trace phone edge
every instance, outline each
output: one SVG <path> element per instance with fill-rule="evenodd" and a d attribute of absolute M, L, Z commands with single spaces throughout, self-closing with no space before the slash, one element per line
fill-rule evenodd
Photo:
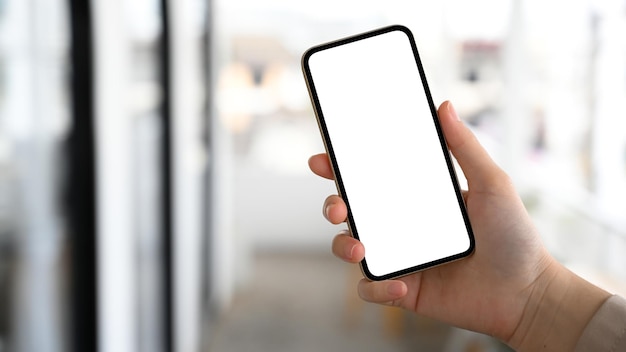
<path fill-rule="evenodd" d="M 395 24 L 353 35 L 313 46 L 304 52 L 301 59 L 301 67 L 320 133 L 322 134 L 324 147 L 329 158 L 336 188 L 340 196 L 346 204 L 348 212 L 346 223 L 351 236 L 358 240 L 358 234 L 350 209 L 349 202 L 343 186 L 340 172 L 336 160 L 321 108 L 308 63 L 311 56 L 320 51 L 361 40 L 395 31 L 401 31 L 408 37 L 414 56 L 418 70 L 438 136 L 457 198 L 469 239 L 469 246 L 466 251 L 419 265 L 382 275 L 375 275 L 369 269 L 365 257 L 359 264 L 362 274 L 370 281 L 380 281 L 398 278 L 429 269 L 466 258 L 475 251 L 475 238 L 458 180 L 444 134 L 438 120 L 437 112 L 425 74 L 414 36 L 408 27 L 399 24 Z"/>

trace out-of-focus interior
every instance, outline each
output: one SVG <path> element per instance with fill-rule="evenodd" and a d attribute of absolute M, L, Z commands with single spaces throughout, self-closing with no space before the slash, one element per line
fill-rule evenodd
<path fill-rule="evenodd" d="M 355 294 L 360 271 L 330 256 L 330 240 L 344 227 L 328 225 L 320 214 L 324 198 L 336 192 L 332 182 L 315 177 L 307 168 L 307 157 L 324 150 L 300 68 L 300 56 L 311 46 L 385 25 L 402 24 L 413 30 L 435 103 L 449 99 L 489 152 L 511 176 L 551 253 L 580 275 L 610 291 L 626 296 L 626 41 L 626 2 L 622 0 L 579 0 L 381 1 L 193 0 L 77 1 L 47 0 L 0 0 L 0 352 L 88 350 L 117 351 L 227 351 L 388 350 L 498 351 L 508 348 L 489 338 L 396 310 L 363 303 Z M 76 199 L 92 204 L 95 222 L 84 220 Z M 93 197 L 82 191 L 86 179 L 93 180 Z M 91 160 L 93 176 L 76 160 Z M 85 72 L 94 74 L 86 83 L 75 78 Z"/>

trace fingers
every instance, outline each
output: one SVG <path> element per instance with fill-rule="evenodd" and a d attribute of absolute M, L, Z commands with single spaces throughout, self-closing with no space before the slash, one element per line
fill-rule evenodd
<path fill-rule="evenodd" d="M 347 208 L 342 198 L 337 195 L 332 195 L 327 197 L 324 203 L 323 210 L 323 214 L 326 219 L 333 224 L 339 224 L 346 221 L 347 215 Z"/>
<path fill-rule="evenodd" d="M 333 239 L 332 246 L 332 251 L 334 255 L 343 260 L 350 263 L 357 263 L 364 259 L 365 253 L 364 247 L 361 242 L 352 237 L 347 230 L 341 233 L 340 233 Z"/>
<path fill-rule="evenodd" d="M 326 152 L 321 154 L 314 155 L 309 158 L 308 162 L 310 169 L 317 175 L 329 179 L 334 179 L 334 175 Z"/>
<path fill-rule="evenodd" d="M 347 207 L 341 198 L 337 195 L 333 195 L 328 197 L 324 203 L 323 212 L 324 217 L 330 222 L 334 224 L 338 224 L 344 222 L 347 216 Z M 316 174 L 327 179 L 334 179 L 334 177 L 327 154 L 323 153 L 321 154 L 313 155 L 308 161 L 310 169 Z"/>
<path fill-rule="evenodd" d="M 380 303 L 394 305 L 394 301 L 400 299 L 406 295 L 408 291 L 407 285 L 402 281 L 397 280 L 377 281 L 370 281 L 363 278 L 358 285 L 358 292 L 360 297 L 364 300 L 375 303 Z M 343 260 L 350 263 L 357 263 L 364 259 L 365 253 L 365 249 L 361 242 L 352 237 L 347 230 L 338 234 L 334 239 L 332 243 L 332 251 L 334 255 Z"/>
<path fill-rule="evenodd" d="M 442 103 L 438 110 L 438 115 L 448 146 L 460 165 L 468 181 L 470 188 L 479 191 L 486 191 L 501 181 L 508 182 L 508 178 L 504 172 L 499 168 L 479 142 L 475 136 L 459 118 L 451 102 L 447 101 Z"/>
<path fill-rule="evenodd" d="M 357 288 L 359 296 L 364 300 L 369 302 L 386 304 L 391 305 L 396 305 L 395 302 L 407 295 L 408 289 L 407 285 L 403 281 L 397 280 L 375 281 L 369 281 L 363 278 L 359 283 Z"/>

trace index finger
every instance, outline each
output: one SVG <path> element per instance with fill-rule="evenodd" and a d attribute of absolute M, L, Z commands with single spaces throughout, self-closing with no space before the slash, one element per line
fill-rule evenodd
<path fill-rule="evenodd" d="M 334 175 L 328 158 L 328 155 L 325 153 L 315 155 L 311 156 L 308 161 L 309 166 L 313 173 L 319 176 L 332 180 L 334 179 Z"/>

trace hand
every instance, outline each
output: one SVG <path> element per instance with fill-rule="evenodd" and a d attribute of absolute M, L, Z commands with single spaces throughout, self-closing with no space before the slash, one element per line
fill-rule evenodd
<path fill-rule="evenodd" d="M 468 191 L 463 193 L 476 241 L 475 252 L 468 258 L 394 280 L 371 282 L 365 279 L 359 282 L 358 291 L 361 298 L 367 301 L 400 307 L 460 327 L 492 335 L 517 348 L 529 347 L 528 335 L 538 327 L 533 321 L 545 311 L 538 308 L 545 304 L 548 296 L 562 297 L 573 282 L 579 283 L 578 278 L 554 260 L 545 248 L 510 179 L 492 160 L 473 134 L 460 120 L 450 102 L 444 102 L 438 109 L 439 119 L 450 150 L 457 160 L 468 181 Z M 358 263 L 364 258 L 366 249 L 345 230 L 334 238 L 332 248 L 334 254 L 347 262 Z M 347 212 L 346 205 L 338 195 L 331 195 L 324 202 L 324 215 L 333 225 L 346 221 Z M 327 154 L 320 154 L 309 158 L 309 166 L 315 174 L 329 179 L 333 177 Z M 600 305 L 594 299 L 595 309 Z M 550 286 L 551 282 L 564 283 Z"/>

